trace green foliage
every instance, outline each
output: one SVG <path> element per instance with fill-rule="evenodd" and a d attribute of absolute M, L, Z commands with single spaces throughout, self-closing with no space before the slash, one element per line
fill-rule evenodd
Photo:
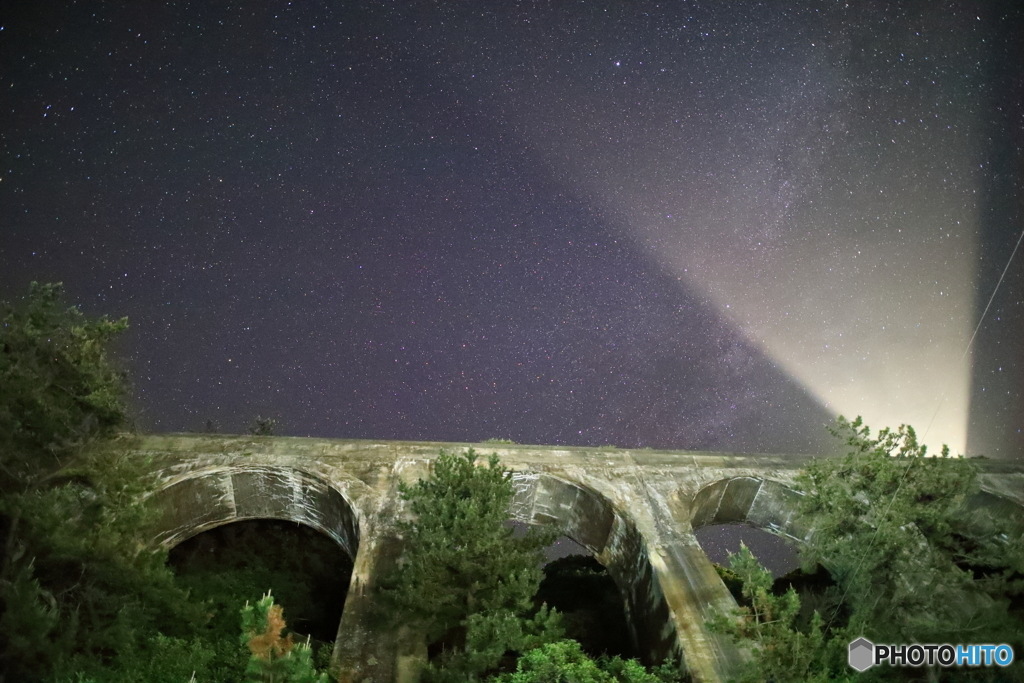
<path fill-rule="evenodd" d="M 166 565 L 166 553 L 149 548 L 155 511 L 138 503 L 152 488 L 151 463 L 135 454 L 134 440 L 116 431 L 126 423 L 121 374 L 108 362 L 104 346 L 127 325 L 125 321 L 87 320 L 78 310 L 60 305 L 60 285 L 34 285 L 27 300 L 18 308 L 6 307 L 0 332 L 0 523 L 0 681 L 89 680 L 98 683 L 182 682 L 191 679 L 221 683 L 241 682 L 248 657 L 237 641 L 237 620 L 220 629 L 209 623 L 208 605 L 189 598 Z M 309 649 L 296 646 L 293 661 L 309 660 Z M 272 431 L 273 421 L 261 422 L 261 433 Z M 321 680 L 294 675 L 290 680 Z"/>
<path fill-rule="evenodd" d="M 112 322 L 106 318 L 90 321 L 76 308 L 66 308 L 61 304 L 62 285 L 32 283 L 29 295 L 21 307 L 5 305 L 0 333 L 0 456 L 0 491 L 25 491 L 61 470 L 80 448 L 95 439 L 110 437 L 126 422 L 122 376 L 108 361 L 105 352 L 107 342 L 127 327 L 127 318 Z"/>
<path fill-rule="evenodd" d="M 531 532 L 517 539 L 507 523 L 513 492 L 510 472 L 500 466 L 496 455 L 492 455 L 486 467 L 477 467 L 477 456 L 471 449 L 462 456 L 441 452 L 430 477 L 399 488 L 414 518 L 398 527 L 405 541 L 404 558 L 394 574 L 382 583 L 382 596 L 405 617 L 423 625 L 430 643 L 444 638 L 444 652 L 425 675 L 440 680 L 457 675 L 468 681 L 495 665 L 508 650 L 517 651 L 561 636 L 556 616 L 546 610 L 530 618 L 532 599 L 542 579 L 542 548 L 554 539 L 554 533 Z"/>
<path fill-rule="evenodd" d="M 132 439 L 114 434 L 126 422 L 121 374 L 108 363 L 104 345 L 127 325 L 125 321 L 88 320 L 77 310 L 60 304 L 61 285 L 33 285 L 26 301 L 18 308 L 6 306 L 0 338 L 0 524 L 3 531 L 0 562 L 0 644 L 0 675 L 9 680 L 35 680 L 80 669 L 96 669 L 116 661 L 119 653 L 143 647 L 158 621 L 193 618 L 164 563 L 164 554 L 144 549 L 152 513 L 136 503 L 152 483 L 144 476 L 148 463 L 131 455 Z"/>
<path fill-rule="evenodd" d="M 204 603 L 208 619 L 201 630 L 205 638 L 213 642 L 225 639 L 236 640 L 239 610 L 248 601 L 272 588 L 276 604 L 281 605 L 289 615 L 289 624 L 294 632 L 311 635 L 315 651 L 329 655 L 336 635 L 338 618 L 349 578 L 351 564 L 346 554 L 330 539 L 308 527 L 266 520 L 251 520 L 226 525 L 189 539 L 171 550 L 169 562 L 177 575 L 178 583 L 189 590 L 192 599 Z"/>
<path fill-rule="evenodd" d="M 733 569 L 716 564 L 714 564 L 714 569 L 735 599 L 739 602 L 744 601 L 743 592 L 743 582 L 740 576 Z"/>
<path fill-rule="evenodd" d="M 841 417 L 832 433 L 845 441 L 851 452 L 842 459 L 815 460 L 797 480 L 803 492 L 799 509 L 815 533 L 802 552 L 805 566 L 821 562 L 833 575 L 854 618 L 864 624 L 864 635 L 878 642 L 1021 642 L 1007 610 L 1010 595 L 1020 591 L 1020 578 L 1024 573 L 1024 543 L 1019 532 L 1001 520 L 967 513 L 966 502 L 978 489 L 976 464 L 950 455 L 944 446 L 941 457 L 926 457 L 926 446 L 918 443 L 914 430 L 906 425 L 893 432 L 885 428 L 874 439 L 859 418 L 851 423 Z"/>
<path fill-rule="evenodd" d="M 286 625 L 281 607 L 275 604 L 269 593 L 253 606 L 248 604 L 241 610 L 242 624 L 241 642 L 251 651 L 246 671 L 246 681 L 253 683 L 327 683 L 327 675 L 316 671 L 312 662 L 312 651 L 308 644 L 293 644 L 292 634 L 282 637 L 282 633 Z"/>
<path fill-rule="evenodd" d="M 400 485 L 401 494 L 414 518 L 399 525 L 406 545 L 402 560 L 394 574 L 383 582 L 382 593 L 403 619 L 420 623 L 430 641 L 443 647 L 427 668 L 422 679 L 431 683 L 462 683 L 487 679 L 487 674 L 509 669 L 518 656 L 521 671 L 496 680 L 586 681 L 577 676 L 596 671 L 594 680 L 645 683 L 679 680 L 678 670 L 671 662 L 649 674 L 637 661 L 616 658 L 590 661 L 575 641 L 562 640 L 563 630 L 559 614 L 545 605 L 535 610 L 532 604 L 543 574 L 541 549 L 553 541 L 557 533 L 532 530 L 525 537 L 517 537 L 507 522 L 513 492 L 510 472 L 501 467 L 496 455 L 491 456 L 486 467 L 477 466 L 477 455 L 471 450 L 460 456 L 442 451 L 431 476 L 412 485 Z M 558 671 L 559 678 L 543 678 L 550 671 Z"/>
<path fill-rule="evenodd" d="M 67 648 L 66 637 L 62 638 L 57 628 L 61 621 L 61 613 L 52 592 L 43 588 L 35 574 L 34 562 L 30 560 L 11 564 L 0 586 L 3 610 L 0 614 L 0 637 L 6 643 L 1 652 L 4 677 L 9 674 L 27 676 L 46 670 L 54 659 Z"/>
<path fill-rule="evenodd" d="M 513 538 L 513 529 L 506 524 L 513 493 L 509 472 L 500 466 L 496 455 L 492 455 L 487 467 L 477 467 L 475 454 L 472 449 L 462 456 L 442 452 L 431 476 L 411 486 L 401 484 L 401 497 L 407 501 L 414 520 L 401 523 L 399 530 L 405 541 L 404 559 L 392 581 L 385 583 L 384 594 L 403 611 L 425 622 L 432 641 L 459 624 L 472 614 L 502 610 L 524 615 L 530 608 L 530 601 L 542 578 L 542 548 L 553 539 L 553 534 L 532 531 L 522 538 Z"/>
<path fill-rule="evenodd" d="M 89 681 L 93 683 L 184 683 L 190 680 L 202 681 L 225 680 L 214 678 L 217 670 L 212 666 L 219 654 L 206 642 L 197 638 L 190 639 L 174 638 L 156 634 L 138 647 L 123 649 L 111 666 L 93 671 Z M 83 675 L 79 674 L 78 679 L 82 681 Z"/>
<path fill-rule="evenodd" d="M 742 581 L 741 607 L 736 614 L 714 620 L 710 627 L 729 635 L 755 655 L 742 671 L 741 682 L 853 680 L 845 661 L 847 644 L 861 634 L 876 642 L 1007 642 L 1019 649 L 1024 625 L 1009 609 L 1011 597 L 1019 595 L 1024 568 L 1024 543 L 1019 526 L 983 513 L 970 513 L 966 502 L 978 489 L 976 464 L 951 456 L 945 446 L 940 457 L 930 458 L 911 426 L 882 430 L 874 439 L 859 418 L 851 423 L 841 417 L 832 433 L 843 440 L 850 450 L 845 458 L 816 460 L 796 479 L 803 492 L 799 505 L 803 523 L 816 531 L 801 551 L 805 571 L 822 563 L 838 584 L 826 596 L 826 610 L 799 626 L 800 597 L 791 588 L 783 595 L 771 594 L 772 579 L 745 547 L 731 558 L 732 573 Z M 858 678 L 914 678 L 916 670 L 867 671 Z M 984 677 L 988 672 L 977 670 L 943 671 L 943 680 Z M 1021 680 L 1020 666 L 998 672 L 1007 680 Z"/>
<path fill-rule="evenodd" d="M 496 445 L 512 445 L 516 443 L 512 440 L 504 438 L 496 438 L 489 438 L 481 443 L 487 444 Z"/>
<path fill-rule="evenodd" d="M 17 636 L 6 653 L 7 666 L 23 671 L 45 671 L 50 665 L 59 670 L 106 665 L 117 652 L 139 647 L 158 624 L 192 621 L 200 615 L 186 600 L 164 563 L 165 553 L 145 548 L 146 530 L 152 520 L 152 512 L 136 503 L 146 485 L 141 468 L 145 465 L 128 454 L 129 443 L 96 444 L 78 458 L 75 479 L 63 484 L 5 497 L 4 503 L 17 506 L 21 522 L 10 564 L 16 579 L 9 587 L 3 583 L 4 599 L 13 596 L 20 608 L 17 616 L 5 615 L 0 630 Z M 37 623 L 27 611 L 29 594 L 41 619 Z M 21 593 L 28 580 L 31 591 Z M 33 637 L 21 638 L 27 628 Z M 44 634 L 40 624 L 50 625 Z"/>
<path fill-rule="evenodd" d="M 578 641 L 586 653 L 628 656 L 633 654 L 632 641 L 621 594 L 614 580 L 600 563 L 590 555 L 571 555 L 547 563 L 544 568 L 545 578 L 534 600 L 535 604 L 546 603 L 560 612 L 566 637 Z"/>
<path fill-rule="evenodd" d="M 730 570 L 742 583 L 743 604 L 731 615 L 720 615 L 708 624 L 711 629 L 728 635 L 742 645 L 749 646 L 753 651 L 753 656 L 744 666 L 738 683 L 756 683 L 769 680 L 778 683 L 819 682 L 852 680 L 846 661 L 846 648 L 851 638 L 843 628 L 826 633 L 821 615 L 815 612 L 808 629 L 804 631 L 795 626 L 800 610 L 800 598 L 791 587 L 782 597 L 771 593 L 773 579 L 744 544 L 738 554 L 730 554 Z"/>
<path fill-rule="evenodd" d="M 527 653 L 518 660 L 516 673 L 504 675 L 497 679 L 500 683 L 604 683 L 611 680 L 610 676 L 598 668 L 597 664 L 582 651 L 578 643 L 573 640 L 560 640 L 535 649 Z"/>
<path fill-rule="evenodd" d="M 529 651 L 518 660 L 516 672 L 502 675 L 492 679 L 495 683 L 665 683 L 679 680 L 678 670 L 671 662 L 649 672 L 635 660 L 623 660 L 617 657 L 594 660 L 585 654 L 576 640 L 565 639 L 545 644 Z"/>
<path fill-rule="evenodd" d="M 474 613 L 464 620 L 465 647 L 457 647 L 447 651 L 428 667 L 423 678 L 431 683 L 462 683 L 466 681 L 481 680 L 482 672 L 493 671 L 509 658 L 509 653 L 522 653 L 558 639 L 564 635 L 560 622 L 560 615 L 544 606 L 530 618 L 506 609 Z"/>
<path fill-rule="evenodd" d="M 110 680 L 119 683 L 180 683 L 194 677 L 197 681 L 212 681 L 215 674 L 214 663 L 219 655 L 210 644 L 199 638 L 174 638 L 156 634 L 143 647 L 122 656 Z"/>

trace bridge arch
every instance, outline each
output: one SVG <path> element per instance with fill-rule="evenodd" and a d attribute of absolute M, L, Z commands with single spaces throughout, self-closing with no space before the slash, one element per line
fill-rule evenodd
<path fill-rule="evenodd" d="M 291 521 L 314 528 L 335 540 L 354 562 L 360 539 L 359 517 L 355 508 L 343 494 L 323 478 L 295 467 L 255 464 L 207 467 L 190 471 L 186 476 L 175 479 L 152 494 L 146 502 L 160 511 L 160 518 L 155 543 L 170 548 L 193 536 L 225 524 L 243 520 L 264 519 Z"/>
<path fill-rule="evenodd" d="M 794 489 L 773 480 L 747 476 L 739 476 L 717 480 L 704 486 L 693 496 L 690 506 L 690 525 L 695 530 L 704 526 L 718 524 L 749 524 L 797 541 L 805 541 L 810 530 L 802 527 L 797 520 L 797 504 L 802 494 Z"/>
<path fill-rule="evenodd" d="M 669 606 L 661 589 L 642 535 L 629 515 L 619 509 L 608 497 L 591 487 L 549 474 L 517 472 L 512 475 L 515 495 L 511 508 L 512 517 L 517 521 L 533 525 L 553 525 L 561 533 L 583 546 L 607 569 L 623 596 L 625 612 L 635 650 L 647 664 L 661 663 L 669 656 L 681 657 L 674 623 Z"/>
<path fill-rule="evenodd" d="M 1017 534 L 1024 534 L 1024 503 L 1011 497 L 983 489 L 968 498 L 967 505 L 968 509 L 974 514 L 966 519 L 966 528 L 968 535 L 983 534 L 987 529 L 982 520 L 987 516 L 993 519 L 1010 520 Z"/>
<path fill-rule="evenodd" d="M 515 445 L 499 449 L 506 465 L 521 472 L 513 478 L 518 492 L 510 517 L 529 523 L 557 524 L 604 563 L 624 595 L 631 624 L 649 648 L 645 658 L 654 661 L 677 647 L 686 652 L 685 664 L 695 680 L 715 682 L 729 679 L 740 656 L 726 641 L 705 629 L 704 620 L 733 601 L 691 530 L 718 522 L 746 522 L 799 540 L 808 536 L 794 524 L 797 496 L 791 479 L 810 457 L 668 452 L 596 451 L 592 449 Z M 425 474 L 439 449 L 461 450 L 470 444 L 178 434 L 141 436 L 135 452 L 152 458 L 164 486 L 152 497 L 164 518 L 157 542 L 169 547 L 197 533 L 236 520 L 263 518 L 291 520 L 314 527 L 337 541 L 354 559 L 354 568 L 332 665 L 342 680 L 395 680 L 405 656 L 391 632 L 375 624 L 373 606 L 375 579 L 401 548 L 390 532 L 393 518 L 402 511 L 396 484 Z M 984 493 L 970 503 L 997 518 L 1024 521 L 1024 468 L 1018 462 L 978 461 Z M 252 494 L 253 490 L 274 492 L 270 502 Z"/>
<path fill-rule="evenodd" d="M 695 530 L 706 525 L 747 523 L 799 542 L 805 541 L 813 530 L 800 523 L 797 516 L 799 498 L 804 494 L 784 484 L 770 479 L 745 476 L 719 479 L 702 487 L 693 497 L 689 507 L 691 528 Z M 967 511 L 999 519 L 1024 520 L 1024 505 L 1011 497 L 985 489 L 982 481 L 983 488 L 966 501 Z M 975 518 L 968 518 L 965 531 L 970 535 L 984 533 L 984 527 L 977 526 Z M 1018 525 L 1024 532 L 1024 521 Z"/>

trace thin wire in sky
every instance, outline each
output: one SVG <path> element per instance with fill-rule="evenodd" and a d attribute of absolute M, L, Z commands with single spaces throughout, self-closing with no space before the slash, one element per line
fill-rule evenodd
<path fill-rule="evenodd" d="M 1021 233 L 1004 269 L 994 289 L 970 339 L 967 344 L 960 360 L 962 362 L 969 351 L 981 327 L 987 313 L 1001 285 L 1019 247 L 1024 237 L 1024 228 Z M 946 396 L 945 389 L 940 398 L 937 406 L 921 438 L 922 442 L 926 437 L 937 415 Z"/>
<path fill-rule="evenodd" d="M 878 531 L 881 527 L 897 497 L 908 473 L 915 463 L 917 458 L 912 458 L 905 469 L 894 493 L 879 523 L 872 534 L 867 551 L 861 556 L 848 581 L 847 586 L 826 626 L 827 631 L 839 610 L 844 603 L 853 580 L 863 564 L 866 557 L 872 551 Z M 1024 238 L 1024 228 L 1021 233 L 1013 250 L 1007 262 L 970 339 L 967 344 L 960 360 L 963 361 L 972 345 L 982 325 L 986 315 Z M 944 391 L 930 422 L 921 438 L 923 442 L 945 398 Z"/>

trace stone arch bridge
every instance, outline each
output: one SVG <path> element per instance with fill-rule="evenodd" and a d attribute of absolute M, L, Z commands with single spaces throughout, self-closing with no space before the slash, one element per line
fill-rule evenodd
<path fill-rule="evenodd" d="M 483 456 L 495 452 L 514 473 L 516 492 L 510 517 L 531 524 L 551 524 L 594 554 L 618 584 L 632 632 L 646 661 L 659 661 L 670 652 L 680 655 L 695 681 L 724 682 L 740 659 L 730 644 L 707 630 L 703 621 L 713 612 L 736 604 L 694 537 L 694 530 L 706 524 L 746 522 L 798 540 L 808 531 L 795 527 L 792 482 L 810 456 L 750 455 L 540 446 L 198 435 L 154 435 L 141 438 L 137 451 L 153 456 L 162 484 L 149 500 L 163 512 L 156 541 L 168 547 L 219 525 L 246 519 L 279 519 L 305 524 L 331 537 L 351 556 L 354 565 L 331 666 L 342 682 L 412 680 L 424 644 L 396 635 L 370 617 L 374 579 L 400 551 L 392 526 L 401 509 L 397 483 L 425 477 L 441 449 L 459 452 L 473 446 Z M 975 504 L 998 507 L 1024 521 L 1024 465 L 1005 461 L 983 461 L 982 488 Z"/>

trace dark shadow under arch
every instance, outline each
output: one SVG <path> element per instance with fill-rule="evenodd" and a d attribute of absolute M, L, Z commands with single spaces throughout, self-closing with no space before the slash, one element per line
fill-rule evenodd
<path fill-rule="evenodd" d="M 638 654 L 634 649 L 628 620 L 625 613 L 623 596 L 618 585 L 608 571 L 592 554 L 580 554 L 562 556 L 544 566 L 544 576 L 534 600 L 536 607 L 545 604 L 558 610 L 562 615 L 567 637 L 579 642 L 584 652 L 593 657 L 603 655 L 618 656 L 624 659 L 636 658 Z"/>
<path fill-rule="evenodd" d="M 276 603 L 282 607 L 288 628 L 298 638 L 310 637 L 315 650 L 334 647 L 350 584 L 353 562 L 339 544 L 322 532 L 304 524 L 287 521 L 262 519 L 243 519 L 220 525 L 192 536 L 170 549 L 167 562 L 181 583 L 193 596 L 208 603 L 211 622 L 207 626 L 224 634 L 232 634 L 237 628 L 238 610 L 245 601 L 254 601 L 270 590 Z"/>

